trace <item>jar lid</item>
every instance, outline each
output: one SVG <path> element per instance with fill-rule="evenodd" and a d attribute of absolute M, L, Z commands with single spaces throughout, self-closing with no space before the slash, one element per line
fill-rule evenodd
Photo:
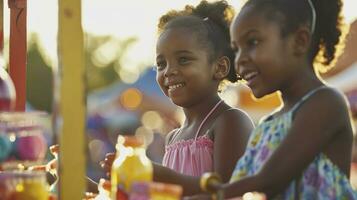
<path fill-rule="evenodd" d="M 48 115 L 44 112 L 40 112 L 34 111 L 36 112 L 1 112 L 0 115 L 0 131 L 3 132 L 13 132 L 26 131 L 39 130 L 43 128 L 40 121 L 40 118 L 45 117 Z"/>
<path fill-rule="evenodd" d="M 44 178 L 46 177 L 46 173 L 43 171 L 0 171 L 0 180 L 3 180 L 15 178 L 26 178 L 24 179 L 31 178 Z"/>
<path fill-rule="evenodd" d="M 117 141 L 118 144 L 123 144 L 125 146 L 135 147 L 139 147 L 143 145 L 144 144 L 143 140 L 135 136 L 125 136 L 119 135 Z"/>

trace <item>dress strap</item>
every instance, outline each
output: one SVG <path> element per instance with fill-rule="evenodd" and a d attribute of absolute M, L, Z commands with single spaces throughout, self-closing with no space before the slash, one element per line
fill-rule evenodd
<path fill-rule="evenodd" d="M 291 110 L 291 111 L 294 116 L 295 111 L 304 103 L 306 102 L 306 100 L 315 94 L 319 91 L 323 89 L 329 88 L 327 86 L 323 85 L 321 86 L 320 86 L 310 91 L 305 95 L 295 104 Z"/>
<path fill-rule="evenodd" d="M 197 130 L 196 134 L 195 135 L 195 140 L 194 138 L 195 142 L 201 129 L 203 125 L 209 117 L 210 115 L 211 117 L 211 115 L 223 101 L 222 99 L 217 103 L 216 104 L 209 112 L 202 121 L 198 129 Z"/>
<path fill-rule="evenodd" d="M 181 128 L 178 128 L 175 132 L 174 134 L 173 132 L 173 135 L 168 143 L 168 145 L 172 144 L 174 140 L 179 134 L 181 132 Z"/>

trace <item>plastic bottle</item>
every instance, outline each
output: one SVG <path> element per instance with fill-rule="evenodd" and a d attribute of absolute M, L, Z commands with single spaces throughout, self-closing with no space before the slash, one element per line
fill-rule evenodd
<path fill-rule="evenodd" d="M 118 141 L 116 146 L 117 152 L 116 158 L 113 163 L 112 167 L 111 176 L 111 200 L 127 199 L 130 192 L 133 184 L 139 182 L 148 182 L 152 181 L 153 171 L 153 167 L 151 161 L 147 157 L 145 153 L 145 149 L 143 146 L 143 142 L 137 138 L 132 136 L 127 137 L 119 136 Z"/>

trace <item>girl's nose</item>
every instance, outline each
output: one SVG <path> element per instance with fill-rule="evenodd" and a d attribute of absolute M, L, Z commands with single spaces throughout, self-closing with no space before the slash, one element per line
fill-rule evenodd
<path fill-rule="evenodd" d="M 248 55 L 245 53 L 241 51 L 237 53 L 236 52 L 235 59 L 235 69 L 238 74 L 238 75 L 242 74 L 243 69 L 246 64 L 248 63 L 249 59 Z"/>
<path fill-rule="evenodd" d="M 178 74 L 178 70 L 177 67 L 168 65 L 166 68 L 165 73 L 164 71 L 164 76 L 167 77 L 174 75 L 177 75 Z"/>

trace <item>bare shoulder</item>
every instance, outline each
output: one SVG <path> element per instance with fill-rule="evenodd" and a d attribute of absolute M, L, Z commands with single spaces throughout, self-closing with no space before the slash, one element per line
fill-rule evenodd
<path fill-rule="evenodd" d="M 230 132 L 240 133 L 239 135 L 243 134 L 247 136 L 254 128 L 254 125 L 251 119 L 247 113 L 242 110 L 234 108 L 232 108 L 222 112 L 217 118 L 214 124 L 213 123 L 213 128 L 216 133 L 218 133 L 222 132 L 222 134 L 230 134 Z"/>
<path fill-rule="evenodd" d="M 297 112 L 294 120 L 294 124 L 298 125 L 304 129 L 309 128 L 307 129 L 315 128 L 315 132 L 317 131 L 326 134 L 325 136 L 330 137 L 339 134 L 352 135 L 352 127 L 349 109 L 348 108 L 348 103 L 343 93 L 336 89 L 332 88 L 327 88 L 320 91 L 309 98 L 301 107 Z"/>
<path fill-rule="evenodd" d="M 326 87 L 326 88 L 321 90 L 311 97 L 310 103 L 316 103 L 321 104 L 321 106 L 332 109 L 337 107 L 339 108 L 343 108 L 345 112 L 346 110 L 347 112 L 347 101 L 343 93 L 337 89 L 330 87 Z M 335 104 L 330 104 L 333 103 Z"/>
<path fill-rule="evenodd" d="M 239 126 L 243 125 L 250 126 L 254 129 L 254 125 L 249 115 L 244 111 L 240 109 L 234 108 L 232 108 L 222 112 L 222 114 L 220 114 L 216 120 L 216 123 L 224 125 L 228 125 L 230 126 L 235 125 L 239 125 Z"/>
<path fill-rule="evenodd" d="M 316 124 L 332 123 L 336 128 L 343 128 L 343 126 L 348 126 L 350 122 L 350 118 L 347 100 L 343 94 L 339 90 L 332 88 L 327 88 L 320 91 L 314 95 L 303 104 L 296 114 L 296 120 L 300 120 L 305 121 L 308 119 L 318 122 L 320 122 Z"/>

